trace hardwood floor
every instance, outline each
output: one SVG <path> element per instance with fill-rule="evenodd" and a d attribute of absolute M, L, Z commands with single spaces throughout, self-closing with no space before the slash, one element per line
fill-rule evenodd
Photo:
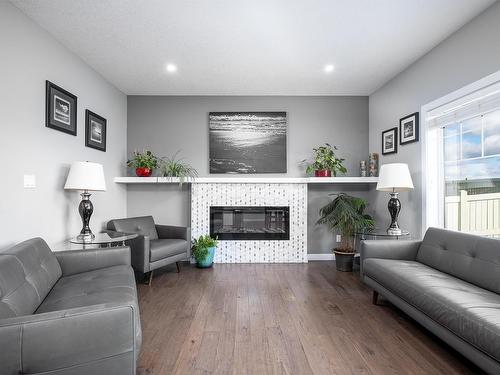
<path fill-rule="evenodd" d="M 143 343 L 138 374 L 379 374 L 480 374 L 480 370 L 379 296 L 379 306 L 373 306 L 371 290 L 360 282 L 358 273 L 337 273 L 333 262 L 311 262 L 307 264 L 217 264 L 211 269 L 202 270 L 183 262 L 180 273 L 175 273 L 175 265 L 155 274 L 151 287 L 138 284 L 143 334 Z"/>

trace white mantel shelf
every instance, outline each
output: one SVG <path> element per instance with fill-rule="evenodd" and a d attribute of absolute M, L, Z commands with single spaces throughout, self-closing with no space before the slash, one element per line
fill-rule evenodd
<path fill-rule="evenodd" d="M 290 177 L 198 177 L 193 179 L 186 179 L 184 183 L 229 183 L 233 184 L 250 183 L 277 184 L 281 183 L 286 184 L 294 183 L 301 184 L 371 184 L 378 182 L 378 177 L 296 177 L 298 178 Z M 179 178 L 159 177 L 115 177 L 113 182 L 123 184 L 177 184 L 180 182 Z"/>

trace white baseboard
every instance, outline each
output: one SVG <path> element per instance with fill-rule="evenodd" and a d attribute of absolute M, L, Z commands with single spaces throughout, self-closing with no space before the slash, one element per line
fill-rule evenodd
<path fill-rule="evenodd" d="M 328 261 L 335 260 L 335 255 L 331 253 L 319 253 L 315 254 L 307 254 L 308 257 L 308 261 Z"/>

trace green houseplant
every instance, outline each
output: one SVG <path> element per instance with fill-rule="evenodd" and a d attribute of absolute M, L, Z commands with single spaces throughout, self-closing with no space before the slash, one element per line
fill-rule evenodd
<path fill-rule="evenodd" d="M 354 236 L 356 232 L 372 229 L 374 228 L 374 219 L 369 215 L 363 213 L 367 205 L 367 201 L 361 198 L 348 195 L 344 193 L 329 194 L 337 197 L 319 210 L 320 218 L 316 224 L 326 224 L 331 230 L 340 232 L 341 236 L 341 242 L 340 246 L 334 249 L 337 270 L 342 271 L 352 271 L 354 254 L 355 253 L 354 244 Z"/>
<path fill-rule="evenodd" d="M 193 239 L 192 251 L 192 255 L 196 261 L 197 267 L 202 268 L 207 268 L 212 266 L 215 253 L 215 249 L 218 243 L 217 238 L 213 238 L 208 235 L 202 235 L 197 239 Z"/>
<path fill-rule="evenodd" d="M 148 150 L 144 150 L 143 152 L 135 151 L 133 153 L 133 157 L 127 161 L 127 166 L 135 169 L 136 175 L 140 177 L 148 177 L 152 175 L 153 170 L 157 168 L 159 164 L 159 158 L 152 153 L 152 152 Z"/>
<path fill-rule="evenodd" d="M 189 164 L 185 162 L 183 158 L 178 158 L 179 150 L 171 157 L 166 157 L 162 158 L 161 163 L 160 169 L 163 176 L 164 177 L 180 178 L 179 179 L 181 185 L 188 178 L 194 178 L 198 176 L 198 172 Z"/>
<path fill-rule="evenodd" d="M 342 163 L 345 159 L 336 157 L 335 151 L 338 150 L 337 146 L 332 146 L 328 143 L 324 143 L 326 144 L 313 149 L 314 153 L 314 162 L 308 165 L 306 171 L 309 174 L 314 173 L 316 177 L 331 177 L 331 175 L 337 176 L 337 173 L 341 173 L 345 174 L 347 170 Z M 303 160 L 304 163 L 308 160 Z"/>

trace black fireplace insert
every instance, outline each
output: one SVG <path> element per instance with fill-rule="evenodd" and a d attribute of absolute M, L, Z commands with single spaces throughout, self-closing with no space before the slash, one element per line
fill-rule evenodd
<path fill-rule="evenodd" d="M 210 235 L 221 240 L 289 240 L 289 207 L 284 206 L 210 206 Z"/>

